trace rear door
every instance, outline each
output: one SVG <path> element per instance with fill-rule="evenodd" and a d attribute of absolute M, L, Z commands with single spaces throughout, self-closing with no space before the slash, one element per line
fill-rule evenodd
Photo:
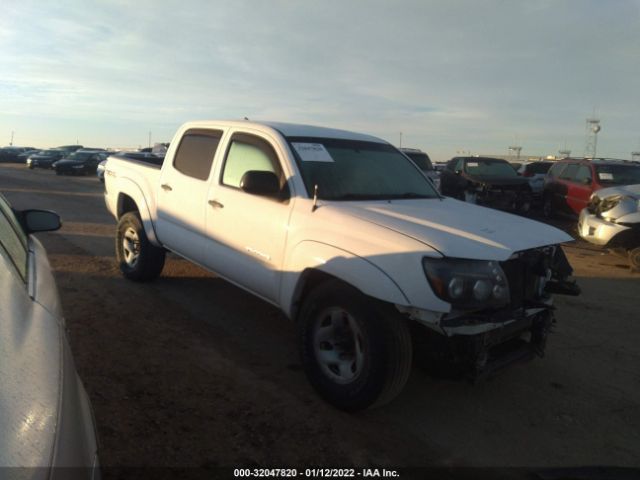
<path fill-rule="evenodd" d="M 273 302 L 277 300 L 280 286 L 282 265 L 290 213 L 293 205 L 293 198 L 287 180 L 292 174 L 285 170 L 286 163 L 282 161 L 285 154 L 275 139 L 261 132 L 237 132 L 230 134 L 223 160 L 217 170 L 209 192 L 206 219 L 208 267 L 230 280 Z M 284 194 L 278 199 L 249 194 L 240 189 L 240 181 L 244 173 L 251 170 L 270 171 L 277 175 Z"/>
<path fill-rule="evenodd" d="M 569 191 L 573 184 L 579 165 L 575 163 L 569 163 L 562 171 L 554 183 L 554 187 L 553 191 L 556 204 L 557 211 L 561 213 L 568 214 L 572 212 L 568 204 L 568 199 L 570 195 Z"/>
<path fill-rule="evenodd" d="M 205 215 L 208 209 L 207 196 L 212 167 L 219 144 L 224 133 L 224 129 L 190 129 L 184 133 L 170 163 L 163 165 L 160 181 L 160 187 L 157 192 L 157 218 L 156 227 L 158 237 L 163 245 L 197 263 L 203 264 L 206 258 L 205 249 Z"/>
<path fill-rule="evenodd" d="M 585 164 L 580 164 L 572 177 L 569 181 L 569 187 L 567 197 L 566 199 L 569 212 L 578 215 L 587 205 L 591 194 L 593 190 L 593 180 L 590 166 Z"/>

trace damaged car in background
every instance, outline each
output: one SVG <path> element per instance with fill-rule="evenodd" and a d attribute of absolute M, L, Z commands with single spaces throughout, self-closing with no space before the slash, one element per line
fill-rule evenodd
<path fill-rule="evenodd" d="M 580 236 L 591 243 L 608 248 L 615 252 L 628 256 L 631 269 L 640 272 L 640 184 L 606 188 L 594 192 L 591 196 L 588 206 L 581 211 L 578 224 L 578 228 Z"/>
<path fill-rule="evenodd" d="M 482 157 L 455 157 L 447 163 L 446 168 L 441 172 L 440 183 L 441 193 L 464 201 L 498 209 L 524 213 L 530 210 L 532 203 L 532 191 L 528 178 L 521 177 L 507 161 L 498 158 Z"/>

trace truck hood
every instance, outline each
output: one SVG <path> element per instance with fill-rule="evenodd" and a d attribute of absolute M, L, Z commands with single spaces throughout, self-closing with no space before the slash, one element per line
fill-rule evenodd
<path fill-rule="evenodd" d="M 509 258 L 514 252 L 571 241 L 572 237 L 560 230 L 545 224 L 514 215 L 448 198 L 441 199 L 356 202 L 331 202 L 331 207 L 348 215 L 409 237 L 431 247 L 447 257 L 503 261 Z"/>

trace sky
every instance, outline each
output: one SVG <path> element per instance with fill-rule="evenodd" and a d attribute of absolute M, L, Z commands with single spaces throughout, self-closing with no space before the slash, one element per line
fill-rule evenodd
<path fill-rule="evenodd" d="M 631 151 L 640 150 L 640 0 L 460 0 L 351 0 L 221 0 L 55 1 L 3 0 L 0 18 L 0 145 L 18 145 L 46 147 L 79 142 L 92 147 L 129 147 L 170 140 L 180 124 L 191 120 L 247 118 L 318 125 L 372 134 L 398 146 L 420 148 L 440 162 L 462 153 L 508 155 L 508 146 L 522 146 L 522 155 L 555 155 L 565 147 L 578 157 L 584 154 L 587 118 L 596 115 L 602 128 L 597 138 L 597 156 L 631 158 Z"/>

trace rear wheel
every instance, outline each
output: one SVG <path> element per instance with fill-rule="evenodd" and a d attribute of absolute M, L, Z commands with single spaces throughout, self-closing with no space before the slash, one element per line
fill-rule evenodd
<path fill-rule="evenodd" d="M 302 363 L 311 384 L 326 401 L 343 410 L 354 411 L 389 402 L 401 391 L 408 378 L 412 363 L 412 343 L 406 320 L 390 307 L 364 295 L 356 289 L 337 280 L 329 280 L 313 290 L 305 300 L 300 313 L 299 328 Z"/>
<path fill-rule="evenodd" d="M 150 281 L 159 276 L 163 268 L 165 260 L 165 253 L 164 249 L 152 245 L 147 238 L 142 222 L 137 212 L 128 212 L 120 218 L 117 228 L 116 239 L 116 257 L 121 271 L 126 278 L 136 281 Z"/>

